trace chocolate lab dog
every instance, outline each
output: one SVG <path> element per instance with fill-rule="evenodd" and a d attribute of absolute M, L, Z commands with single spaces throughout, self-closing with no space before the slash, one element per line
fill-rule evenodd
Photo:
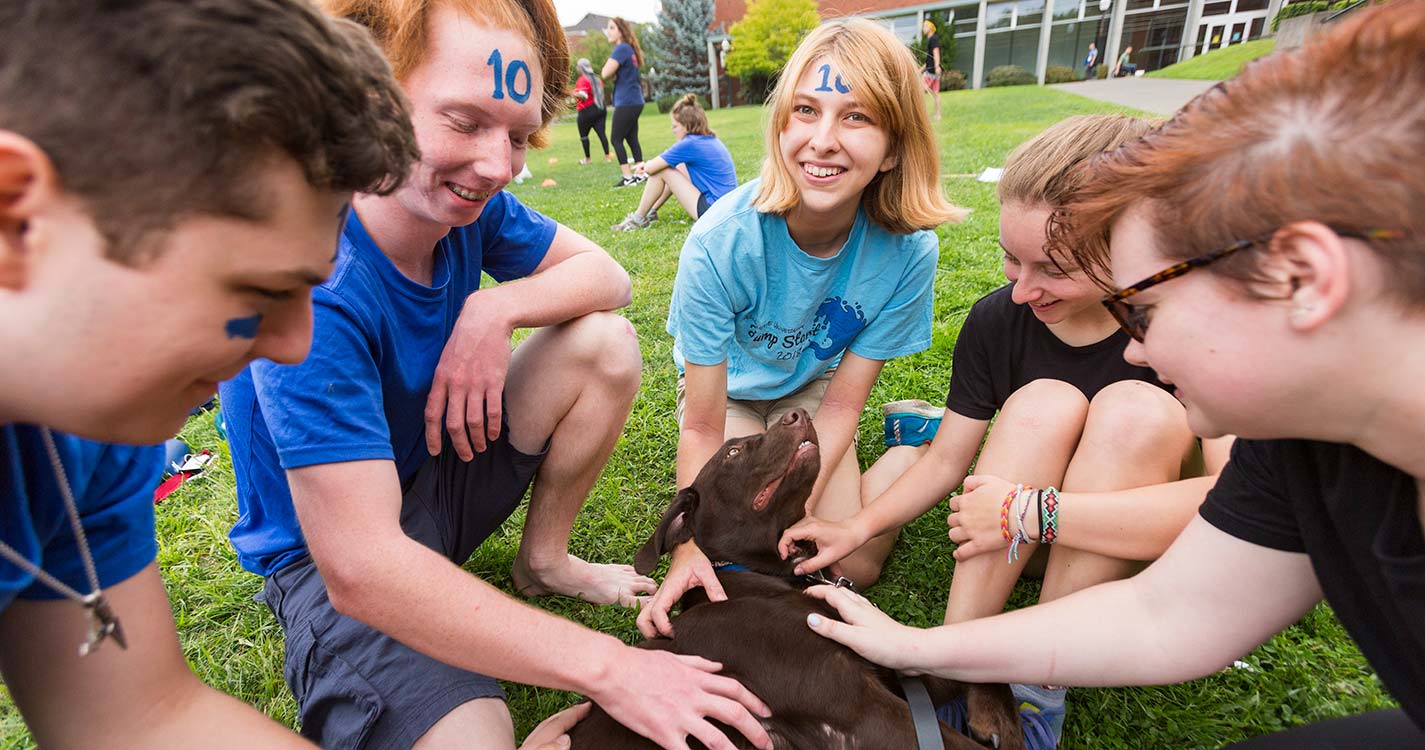
<path fill-rule="evenodd" d="M 783 531 L 801 518 L 820 466 L 816 433 L 807 414 L 798 408 L 764 434 L 728 440 L 707 463 L 691 486 L 679 492 L 650 540 L 635 557 L 635 568 L 645 576 L 668 550 L 691 538 L 719 567 L 718 576 L 729 600 L 711 603 L 699 587 L 683 597 L 681 614 L 674 619 L 674 638 L 649 640 L 640 646 L 696 655 L 724 664 L 723 673 L 740 681 L 771 708 L 773 716 L 762 721 L 778 750 L 895 750 L 918 747 L 912 717 L 894 671 L 872 664 L 844 646 L 815 634 L 804 624 L 809 613 L 838 618 L 832 607 L 801 593 L 810 583 L 791 574 L 798 558 L 782 560 L 776 547 Z M 968 685 L 926 676 L 925 683 L 936 704 L 966 695 L 972 735 L 1006 750 L 1025 747 L 1014 702 L 1006 685 Z M 650 743 L 615 722 L 598 707 L 571 732 L 573 750 L 644 750 Z M 981 750 L 981 745 L 939 723 L 943 747 L 959 750 Z M 737 731 L 718 725 L 741 748 L 751 747 Z"/>

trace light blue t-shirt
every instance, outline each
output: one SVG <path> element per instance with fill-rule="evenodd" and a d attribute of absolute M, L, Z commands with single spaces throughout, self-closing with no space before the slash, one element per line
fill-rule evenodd
<path fill-rule="evenodd" d="M 681 372 L 686 362 L 706 366 L 728 361 L 728 397 L 740 400 L 762 400 L 789 396 L 838 363 L 846 350 L 867 359 L 886 360 L 926 349 L 930 345 L 934 279 L 939 242 L 931 230 L 898 236 L 871 222 L 860 209 L 847 241 L 835 256 L 820 259 L 806 254 L 791 240 L 784 217 L 757 211 L 752 205 L 761 180 L 754 180 L 726 195 L 695 224 L 681 252 L 666 329 L 674 338 L 674 358 Z"/>
<path fill-rule="evenodd" d="M 690 134 L 683 137 L 659 156 L 672 168 L 686 163 L 691 182 L 705 195 L 710 205 L 737 187 L 737 176 L 732 158 L 727 148 L 716 136 Z"/>
<path fill-rule="evenodd" d="M 219 388 L 236 478 L 239 518 L 229 535 L 244 569 L 266 576 L 306 555 L 306 545 L 296 515 L 284 470 L 307 466 L 358 460 L 393 460 L 403 486 L 429 457 L 424 438 L 424 409 L 438 361 L 467 297 L 480 288 L 482 270 L 500 282 L 530 275 L 544 258 L 557 230 L 557 223 L 524 206 L 509 192 L 494 194 L 476 222 L 452 230 L 436 244 L 432 284 L 428 286 L 409 279 L 396 268 L 368 234 L 355 210 L 350 214 L 339 244 L 337 264 L 330 278 L 313 291 L 314 335 L 310 355 L 298 365 L 280 365 L 261 359 Z"/>
<path fill-rule="evenodd" d="M 59 433 L 52 434 L 80 518 L 101 587 L 109 587 L 131 578 L 155 559 L 157 550 L 153 496 L 164 463 L 162 446 L 134 447 L 94 442 Z M 30 425 L 0 424 L 0 541 L 51 575 L 83 594 L 91 592 L 83 561 L 51 460 L 38 428 Z M 16 599 L 53 599 L 62 596 L 25 570 L 0 557 L 0 612 Z"/>

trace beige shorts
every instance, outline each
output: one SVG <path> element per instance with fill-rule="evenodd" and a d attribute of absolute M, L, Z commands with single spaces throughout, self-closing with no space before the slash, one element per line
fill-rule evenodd
<path fill-rule="evenodd" d="M 835 371 L 833 367 L 796 392 L 782 398 L 763 400 L 747 400 L 727 399 L 726 415 L 729 420 L 734 418 L 758 422 L 767 427 L 773 425 L 791 410 L 800 407 L 814 418 Z M 681 374 L 677 380 L 675 417 L 680 428 L 683 420 L 685 401 L 685 379 Z"/>

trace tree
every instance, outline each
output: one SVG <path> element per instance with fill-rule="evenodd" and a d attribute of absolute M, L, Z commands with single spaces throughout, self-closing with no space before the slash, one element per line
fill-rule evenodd
<path fill-rule="evenodd" d="M 742 79 L 757 101 L 764 99 L 771 80 L 780 71 L 803 38 L 820 23 L 815 0 L 751 0 L 743 19 L 731 27 L 732 46 L 726 58 L 726 66 L 730 74 Z"/>
<path fill-rule="evenodd" d="M 664 0 L 658 14 L 656 27 L 649 28 L 649 46 L 655 47 L 659 60 L 658 74 L 653 82 L 657 97 L 676 96 L 692 93 L 710 96 L 706 40 L 714 15 L 714 0 Z"/>

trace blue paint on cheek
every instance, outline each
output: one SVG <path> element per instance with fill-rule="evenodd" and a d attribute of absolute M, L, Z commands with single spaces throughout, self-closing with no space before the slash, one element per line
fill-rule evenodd
<path fill-rule="evenodd" d="M 263 318 L 262 314 L 249 317 L 229 320 L 226 324 L 225 331 L 229 339 L 236 338 L 255 339 Z"/>

